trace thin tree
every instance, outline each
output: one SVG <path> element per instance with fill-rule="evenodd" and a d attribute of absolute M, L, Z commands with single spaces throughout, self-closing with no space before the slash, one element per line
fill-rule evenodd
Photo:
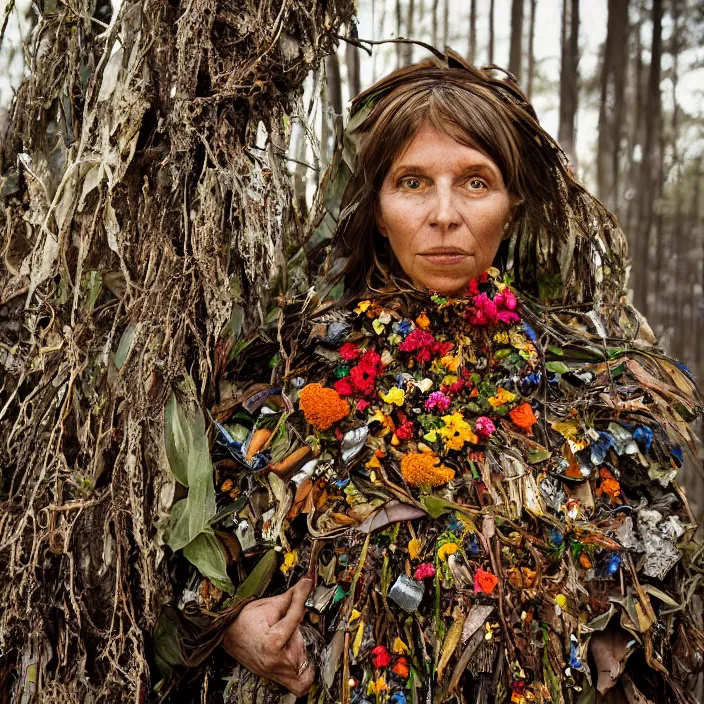
<path fill-rule="evenodd" d="M 662 47 L 663 0 L 653 0 L 652 15 L 652 24 L 651 61 L 648 77 L 648 81 L 645 114 L 645 133 L 640 172 L 639 187 L 638 231 L 637 244 L 634 254 L 635 267 L 634 280 L 635 302 L 644 316 L 648 316 L 648 298 L 650 249 L 653 241 L 654 209 L 657 190 L 657 179 L 659 172 L 659 162 L 657 137 L 661 113 L 661 94 L 660 90 Z"/>
<path fill-rule="evenodd" d="M 432 0 L 432 44 L 437 47 L 438 43 L 438 20 L 439 0 Z"/>
<path fill-rule="evenodd" d="M 535 25 L 537 9 L 537 0 L 530 0 L 530 12 L 529 25 L 528 46 L 527 69 L 528 73 L 527 80 L 527 98 L 532 101 L 535 75 L 535 55 L 534 51 Z"/>
<path fill-rule="evenodd" d="M 511 15 L 511 30 L 510 41 L 509 70 L 516 78 L 520 83 L 522 76 L 522 64 L 523 54 L 522 50 L 523 30 L 524 8 L 523 0 L 512 0 Z"/>
<path fill-rule="evenodd" d="M 578 69 L 579 59 L 579 0 L 563 0 L 561 42 L 560 100 L 559 116 L 558 141 L 572 162 L 576 165 L 575 142 L 576 118 L 578 103 L 579 77 Z"/>
<path fill-rule="evenodd" d="M 444 0 L 443 5 L 443 47 L 446 47 L 448 44 L 450 39 L 449 32 L 449 9 L 450 0 Z"/>
<path fill-rule="evenodd" d="M 471 64 L 475 64 L 476 60 L 477 46 L 476 25 L 477 19 L 477 0 L 471 0 L 470 5 L 469 24 L 468 47 L 468 55 L 467 53 L 468 60 Z"/>
<path fill-rule="evenodd" d="M 351 98 L 355 96 L 361 92 L 360 60 L 359 49 L 348 41 L 345 45 L 345 60 L 347 72 L 349 93 Z M 358 38 L 357 24 L 353 22 L 349 28 L 349 33 L 351 37 Z"/>
<path fill-rule="evenodd" d="M 408 0 L 405 33 L 406 38 L 413 38 L 414 30 L 414 24 L 415 4 L 414 0 Z M 407 66 L 413 62 L 413 50 L 414 46 L 411 42 L 406 44 L 402 45 L 402 65 Z"/>
<path fill-rule="evenodd" d="M 616 211 L 619 200 L 619 188 L 620 184 L 619 171 L 623 115 L 625 94 L 625 68 L 627 60 L 628 14 L 629 0 L 608 0 L 608 11 L 607 33 L 604 46 L 600 82 L 600 103 L 598 123 L 597 158 L 597 188 L 599 197 L 612 211 Z"/>
<path fill-rule="evenodd" d="M 489 11 L 489 30 L 488 53 L 488 63 L 493 65 L 494 61 L 495 28 L 495 0 L 490 0 Z"/>
<path fill-rule="evenodd" d="M 396 0 L 395 7 L 396 31 L 396 37 L 399 38 L 403 36 L 402 21 L 402 11 L 401 0 Z M 396 69 L 402 67 L 403 63 L 403 45 L 400 43 L 395 44 L 396 60 Z"/>

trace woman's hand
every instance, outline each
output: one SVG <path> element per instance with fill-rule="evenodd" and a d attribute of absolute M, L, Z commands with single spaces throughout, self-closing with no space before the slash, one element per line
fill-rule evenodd
<path fill-rule="evenodd" d="M 307 693 L 314 682 L 315 668 L 308 662 L 305 645 L 299 626 L 305 614 L 305 603 L 313 585 L 312 580 L 304 578 L 280 596 L 259 599 L 247 605 L 227 630 L 223 643 L 225 650 L 242 665 L 255 674 L 278 683 L 299 697 Z"/>

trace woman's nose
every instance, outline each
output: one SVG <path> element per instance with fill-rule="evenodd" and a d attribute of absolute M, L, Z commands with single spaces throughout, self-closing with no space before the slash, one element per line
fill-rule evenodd
<path fill-rule="evenodd" d="M 451 187 L 444 187 L 441 185 L 436 185 L 435 192 L 435 196 L 432 201 L 432 209 L 430 215 L 430 224 L 438 227 L 449 228 L 460 224 L 461 218 L 456 201 L 456 195 Z"/>

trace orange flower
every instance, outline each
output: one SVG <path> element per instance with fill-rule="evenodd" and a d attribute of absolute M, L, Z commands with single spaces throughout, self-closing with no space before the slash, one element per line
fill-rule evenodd
<path fill-rule="evenodd" d="M 399 675 L 405 679 L 408 678 L 410 673 L 408 663 L 406 657 L 399 657 L 392 669 L 393 672 Z"/>
<path fill-rule="evenodd" d="M 609 470 L 605 468 L 601 468 L 599 474 L 602 480 L 601 485 L 596 489 L 596 494 L 600 497 L 605 494 L 609 497 L 612 504 L 620 505 L 622 501 L 620 497 L 621 489 L 618 481 Z"/>
<path fill-rule="evenodd" d="M 532 426 L 538 421 L 530 405 L 526 401 L 510 411 L 509 415 L 513 423 L 520 428 L 530 433 Z"/>
<path fill-rule="evenodd" d="M 475 593 L 482 593 L 491 594 L 498 583 L 498 578 L 492 573 L 479 568 L 475 571 L 474 588 Z"/>
<path fill-rule="evenodd" d="M 313 383 L 305 386 L 300 393 L 300 407 L 308 423 L 318 430 L 324 431 L 328 429 L 335 423 L 347 417 L 350 411 L 348 402 L 343 400 L 335 389 L 324 387 L 317 383 Z"/>
<path fill-rule="evenodd" d="M 431 453 L 409 453 L 402 458 L 401 465 L 401 471 L 404 478 L 409 485 L 416 487 L 423 485 L 434 487 L 441 486 L 451 481 L 454 477 L 454 470 L 439 463 L 439 458 Z"/>

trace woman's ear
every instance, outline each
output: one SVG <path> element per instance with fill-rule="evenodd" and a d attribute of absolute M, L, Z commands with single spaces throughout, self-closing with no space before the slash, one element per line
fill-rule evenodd
<path fill-rule="evenodd" d="M 379 232 L 383 237 L 388 238 L 387 229 L 382 216 L 378 202 L 375 202 L 374 207 L 374 214 L 376 227 Z"/>

